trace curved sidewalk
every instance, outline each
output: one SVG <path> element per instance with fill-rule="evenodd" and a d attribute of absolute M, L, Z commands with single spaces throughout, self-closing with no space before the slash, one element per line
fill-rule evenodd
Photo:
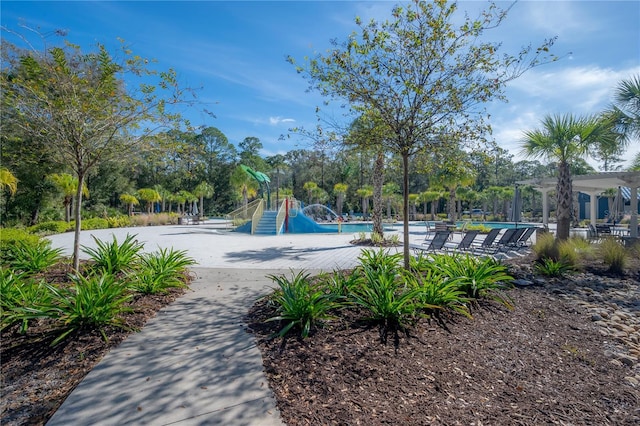
<path fill-rule="evenodd" d="M 148 253 L 166 247 L 184 250 L 199 263 L 192 271 L 197 275 L 188 293 L 161 311 L 138 333 L 133 334 L 120 345 L 108 353 L 71 394 L 49 421 L 48 425 L 282 425 L 274 399 L 263 371 L 261 355 L 251 334 L 247 333 L 243 318 L 250 306 L 272 286 L 267 274 L 288 273 L 292 270 L 327 271 L 354 266 L 362 249 L 349 244 L 354 234 L 289 234 L 277 236 L 254 236 L 226 232 L 216 223 L 208 224 L 98 230 L 82 232 L 81 245 L 96 247 L 90 235 L 107 242 L 115 236 L 121 242 L 128 234 L 136 234 Z M 50 237 L 53 247 L 60 247 L 70 255 L 74 236 L 69 233 Z"/>

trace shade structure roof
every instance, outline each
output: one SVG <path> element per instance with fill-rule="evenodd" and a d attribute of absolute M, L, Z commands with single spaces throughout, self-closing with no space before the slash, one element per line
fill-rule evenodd
<path fill-rule="evenodd" d="M 604 172 L 595 174 L 572 176 L 573 190 L 588 193 L 599 193 L 611 188 L 624 187 L 640 187 L 640 172 Z M 549 177 L 547 178 L 541 178 L 518 181 L 517 184 L 527 185 L 531 185 L 535 188 L 541 190 L 547 190 L 554 189 L 557 184 L 557 177 Z"/>

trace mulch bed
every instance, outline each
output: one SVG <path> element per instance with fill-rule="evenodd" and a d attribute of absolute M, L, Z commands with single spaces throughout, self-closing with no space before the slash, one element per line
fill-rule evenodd
<path fill-rule="evenodd" d="M 629 367 L 613 365 L 604 355 L 605 341 L 586 316 L 559 300 L 541 286 L 508 291 L 517 307 L 512 311 L 491 302 L 484 302 L 473 313 L 473 320 L 454 315 L 444 319 L 444 325 L 424 320 L 405 334 L 382 345 L 378 327 L 358 322 L 359 316 L 348 313 L 320 328 L 309 338 L 270 338 L 279 328 L 276 322 L 263 323 L 263 320 L 274 315 L 272 308 L 262 301 L 253 306 L 249 314 L 250 330 L 254 333 L 263 356 L 263 363 L 283 420 L 289 425 L 472 425 L 539 425 L 543 424 L 580 425 L 640 425 L 640 391 L 625 383 L 623 378 L 629 374 Z"/>
<path fill-rule="evenodd" d="M 254 305 L 246 318 L 263 354 L 263 363 L 283 420 L 289 425 L 375 425 L 392 424 L 415 425 L 536 425 L 543 424 L 634 425 L 640 423 L 640 391 L 625 383 L 624 377 L 629 374 L 629 367 L 613 365 L 604 355 L 605 341 L 586 316 L 561 301 L 543 287 L 510 290 L 516 306 L 514 312 L 487 301 L 473 311 L 473 321 L 460 316 L 444 317 L 444 325 L 423 320 L 407 335 L 401 334 L 382 345 L 378 328 L 358 321 L 356 314 L 343 315 L 307 339 L 268 339 L 279 325 L 262 321 L 273 313 L 263 301 Z M 29 331 L 29 340 L 10 329 L 2 333 L 0 418 L 3 425 L 43 425 L 69 394 L 110 349 L 125 339 L 130 332 L 120 329 L 107 329 L 108 344 L 96 330 L 82 330 L 52 350 L 48 344 L 57 336 L 42 334 L 37 326 Z M 131 328 L 140 328 L 160 309 L 179 297 L 183 291 L 175 291 L 166 295 L 142 297 L 133 302 L 136 311 L 126 317 Z"/>

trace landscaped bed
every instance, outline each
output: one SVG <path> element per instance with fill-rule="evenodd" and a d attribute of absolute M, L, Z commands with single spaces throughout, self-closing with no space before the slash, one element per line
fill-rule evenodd
<path fill-rule="evenodd" d="M 284 321 L 264 321 L 278 315 L 275 306 L 263 298 L 252 307 L 246 319 L 263 355 L 264 367 L 284 422 L 289 425 L 341 424 L 482 425 L 592 424 L 631 425 L 640 422 L 640 388 L 632 382 L 640 370 L 627 345 L 630 341 L 602 332 L 603 321 L 592 315 L 590 309 L 620 309 L 635 317 L 625 322 L 640 333 L 640 287 L 639 262 L 635 258 L 622 276 L 608 274 L 602 262 L 592 261 L 586 271 L 557 278 L 528 281 L 534 285 L 499 291 L 514 308 L 482 296 L 471 308 L 472 319 L 449 309 L 399 328 L 390 327 L 383 333 L 379 323 L 364 320 L 371 314 L 363 307 L 330 311 L 333 318 L 314 324 L 306 338 L 299 337 L 301 329 L 295 324 L 284 337 L 272 337 L 283 329 Z M 53 348 L 49 345 L 60 333 L 52 333 L 48 319 L 32 323 L 26 336 L 19 333 L 19 323 L 2 332 L 2 425 L 44 424 L 82 379 L 112 347 L 123 341 L 131 331 L 109 326 L 102 328 L 108 340 L 96 329 L 78 329 Z M 137 295 L 127 303 L 134 311 L 122 314 L 125 326 L 137 330 L 160 309 L 181 295 L 182 289 L 178 288 L 156 295 Z M 50 282 L 64 285 L 70 266 L 64 262 L 42 274 Z M 527 256 L 508 268 L 517 277 L 531 278 L 533 258 Z"/>

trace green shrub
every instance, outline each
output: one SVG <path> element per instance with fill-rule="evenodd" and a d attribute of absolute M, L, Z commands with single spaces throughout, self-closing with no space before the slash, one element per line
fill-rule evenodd
<path fill-rule="evenodd" d="M 81 230 L 85 230 L 106 229 L 109 228 L 109 223 L 107 219 L 95 217 L 95 218 L 86 219 L 81 221 Z"/>
<path fill-rule="evenodd" d="M 563 260 L 554 260 L 549 258 L 545 258 L 536 263 L 534 268 L 536 272 L 542 275 L 550 277 L 560 277 L 574 270 L 573 266 L 564 262 Z"/>
<path fill-rule="evenodd" d="M 599 245 L 598 251 L 605 265 L 609 266 L 609 272 L 617 274 L 622 274 L 626 266 L 628 254 L 624 246 L 614 238 L 610 237 L 611 238 L 604 238 Z"/>
<path fill-rule="evenodd" d="M 377 250 L 363 250 L 358 259 L 360 265 L 360 269 L 367 267 L 375 271 L 386 271 L 390 273 L 395 274 L 399 272 L 402 260 L 403 260 L 403 253 L 390 254 L 388 250 L 381 249 Z"/>
<path fill-rule="evenodd" d="M 292 280 L 282 276 L 269 275 L 268 278 L 272 279 L 278 286 L 270 300 L 276 306 L 277 314 L 266 321 L 284 321 L 284 326 L 277 335 L 283 337 L 295 326 L 299 326 L 302 338 L 308 337 L 315 325 L 321 320 L 330 318 L 329 312 L 336 307 L 336 296 L 332 294 L 327 294 L 321 286 L 311 282 L 309 275 L 301 271 L 296 274 L 292 274 Z"/>
<path fill-rule="evenodd" d="M 23 334 L 27 331 L 29 323 L 29 319 L 22 314 L 23 308 L 26 308 L 50 303 L 51 295 L 44 283 L 16 273 L 12 269 L 0 269 L 0 330 L 3 330 L 17 323 L 20 323 L 19 332 Z"/>
<path fill-rule="evenodd" d="M 129 275 L 129 288 L 137 292 L 145 294 L 152 294 L 163 293 L 172 288 L 186 287 L 184 276 L 188 266 L 192 265 L 196 262 L 187 256 L 186 251 L 180 251 L 172 249 L 161 249 L 156 253 L 152 253 L 141 256 L 138 268 L 134 272 Z"/>
<path fill-rule="evenodd" d="M 325 283 L 328 291 L 338 297 L 345 298 L 349 296 L 357 284 L 360 277 L 356 272 L 349 273 L 342 271 L 334 271 L 331 275 L 326 278 Z"/>
<path fill-rule="evenodd" d="M 501 291 L 510 287 L 514 278 L 508 274 L 508 268 L 490 257 L 480 258 L 469 255 L 453 254 L 455 255 L 433 255 L 433 268 L 446 280 L 452 281 L 469 299 L 489 298 L 502 304 L 509 308 L 513 308 L 512 301 Z"/>
<path fill-rule="evenodd" d="M 135 240 L 136 235 L 127 234 L 125 240 L 119 245 L 114 234 L 111 244 L 99 240 L 94 236 L 92 236 L 97 246 L 96 249 L 82 246 L 82 251 L 87 254 L 94 262 L 94 268 L 114 275 L 132 267 L 139 259 L 139 253 L 145 245 Z"/>
<path fill-rule="evenodd" d="M 58 248 L 54 249 L 50 247 L 51 243 L 47 240 L 41 240 L 36 244 L 27 243 L 24 241 L 19 241 L 7 255 L 5 262 L 11 268 L 22 273 L 30 275 L 43 271 L 59 262 L 62 257 L 62 249 Z"/>
<path fill-rule="evenodd" d="M 365 319 L 380 323 L 380 337 L 382 342 L 386 343 L 388 334 L 391 330 L 395 333 L 406 328 L 412 320 L 416 319 L 421 307 L 416 301 L 421 289 L 399 284 L 399 280 L 396 279 L 396 269 L 391 267 L 395 261 L 396 255 L 390 255 L 387 262 L 362 263 L 360 270 L 363 275 L 358 285 L 353 289 L 351 297 L 353 303 L 367 310 L 371 316 Z"/>
<path fill-rule="evenodd" d="M 22 229 L 10 228 L 0 228 L 0 260 L 3 264 L 10 255 L 14 248 L 20 243 L 31 246 L 37 246 L 41 239 L 39 236 Z"/>
<path fill-rule="evenodd" d="M 489 233 L 492 228 L 482 224 L 468 224 L 466 228 L 467 231 L 476 230 L 478 230 L 480 233 L 485 234 Z"/>
<path fill-rule="evenodd" d="M 78 276 L 72 277 L 73 286 L 69 288 L 65 287 L 60 288 L 50 285 L 46 285 L 51 295 L 50 302 L 16 309 L 18 320 L 47 319 L 53 320 L 62 333 L 51 344 L 55 346 L 73 332 L 82 329 L 98 329 L 106 342 L 108 339 L 103 327 L 112 326 L 128 329 L 121 314 L 132 310 L 125 305 L 132 298 L 125 285 L 119 282 L 110 274 L 93 274 L 88 277 Z"/>
<path fill-rule="evenodd" d="M 580 254 L 577 249 L 577 242 L 572 238 L 566 240 L 560 241 L 557 245 L 559 260 L 566 265 L 570 266 L 572 270 L 578 269 L 580 261 Z"/>
<path fill-rule="evenodd" d="M 131 220 L 129 216 L 122 215 L 119 215 L 115 216 L 106 218 L 108 225 L 109 228 L 119 228 L 132 226 L 132 224 Z"/>
<path fill-rule="evenodd" d="M 50 221 L 37 224 L 28 228 L 29 232 L 40 235 L 49 235 L 62 233 L 67 232 L 73 230 L 73 222 L 59 221 Z"/>
<path fill-rule="evenodd" d="M 417 275 L 409 271 L 404 271 L 403 276 L 404 282 L 410 287 L 418 290 L 416 298 L 419 302 L 419 306 L 429 314 L 439 316 L 438 313 L 444 309 L 450 309 L 468 317 L 471 317 L 467 304 L 469 300 L 467 299 L 464 291 L 462 291 L 454 281 L 444 279 L 433 270 L 429 270 L 423 275 Z"/>

